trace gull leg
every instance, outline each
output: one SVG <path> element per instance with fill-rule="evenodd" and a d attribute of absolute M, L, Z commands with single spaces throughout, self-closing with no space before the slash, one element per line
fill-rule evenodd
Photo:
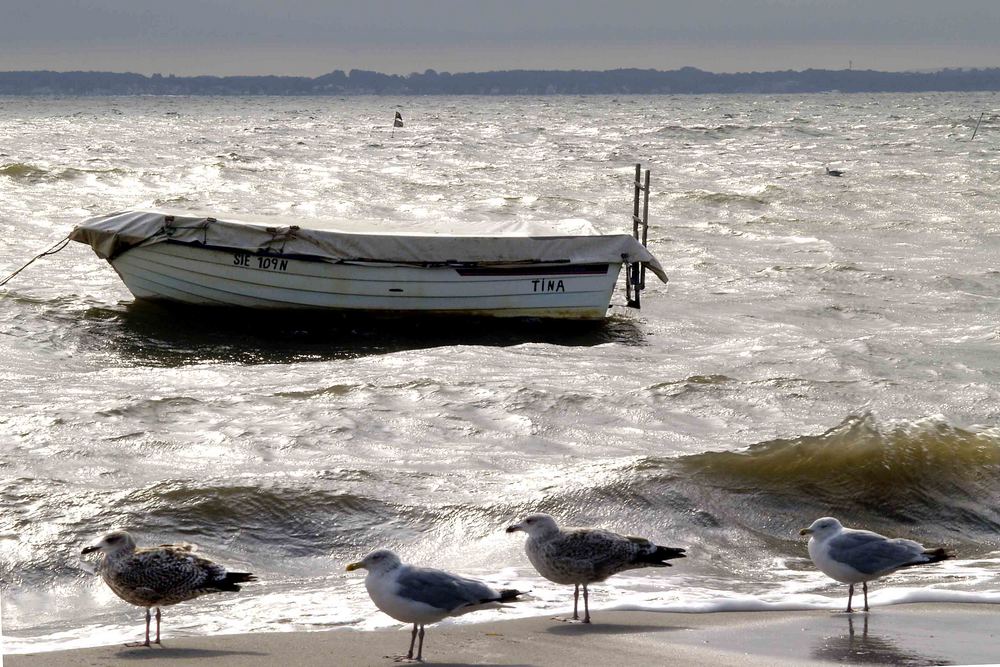
<path fill-rule="evenodd" d="M 578 610 L 579 604 L 580 584 L 574 584 L 573 607 L 573 613 L 572 617 L 555 617 L 554 620 L 569 623 L 579 622 L 579 614 Z M 586 590 L 585 585 L 583 590 Z"/>
<path fill-rule="evenodd" d="M 863 582 L 864 604 L 864 611 L 867 612 L 869 611 L 869 607 L 867 595 L 867 582 Z"/>
<path fill-rule="evenodd" d="M 591 621 L 589 612 L 588 591 L 587 584 L 583 584 L 583 592 L 585 612 L 583 623 L 589 624 Z"/>
<path fill-rule="evenodd" d="M 158 606 L 155 616 L 156 620 L 156 638 L 154 643 L 161 645 L 160 636 L 161 615 L 161 611 Z"/>
<path fill-rule="evenodd" d="M 149 633 L 151 617 L 150 609 L 147 607 L 146 612 L 145 641 L 143 642 L 129 642 L 124 645 L 128 647 L 134 647 L 143 646 L 150 647 L 150 642 Z"/>
<path fill-rule="evenodd" d="M 850 583 L 849 588 L 849 597 L 846 612 L 852 612 L 852 601 L 854 589 L 854 585 Z"/>
<path fill-rule="evenodd" d="M 415 622 L 411 634 L 411 640 L 406 658 L 411 660 L 413 657 L 413 651 L 418 632 L 418 626 Z"/>
<path fill-rule="evenodd" d="M 424 641 L 425 629 L 425 625 L 420 625 L 419 632 L 419 639 L 418 650 L 416 658 L 417 661 L 422 661 L 422 649 Z"/>
<path fill-rule="evenodd" d="M 413 662 L 413 651 L 418 633 L 418 624 L 414 622 L 411 634 L 411 640 L 407 654 L 404 656 L 400 655 L 394 656 L 384 656 L 393 658 L 395 662 Z M 421 642 L 421 650 L 422 648 L 422 640 Z M 418 659 L 419 661 L 419 654 Z"/>

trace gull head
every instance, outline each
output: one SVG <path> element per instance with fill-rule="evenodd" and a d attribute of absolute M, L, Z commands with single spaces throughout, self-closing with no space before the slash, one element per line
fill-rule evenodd
<path fill-rule="evenodd" d="M 519 522 L 508 526 L 505 532 L 510 533 L 521 531 L 525 532 L 532 537 L 542 537 L 549 534 L 558 532 L 558 526 L 554 518 L 548 514 L 540 513 L 534 513 L 528 515 Z"/>
<path fill-rule="evenodd" d="M 353 571 L 359 569 L 366 569 L 371 573 L 380 574 L 388 572 L 401 565 L 401 561 L 397 555 L 391 551 L 386 549 L 378 549 L 368 554 L 360 561 L 351 563 L 346 566 L 346 571 Z"/>
<path fill-rule="evenodd" d="M 121 553 L 130 553 L 134 551 L 136 547 L 136 543 L 129 533 L 125 531 L 115 531 L 106 535 L 99 541 L 83 549 L 81 554 L 87 554 L 99 551 L 108 556 L 112 556 Z"/>
<path fill-rule="evenodd" d="M 810 535 L 814 538 L 821 541 L 839 533 L 843 529 L 842 525 L 836 518 L 830 517 L 823 517 L 816 520 L 807 528 L 800 529 L 800 535 Z"/>

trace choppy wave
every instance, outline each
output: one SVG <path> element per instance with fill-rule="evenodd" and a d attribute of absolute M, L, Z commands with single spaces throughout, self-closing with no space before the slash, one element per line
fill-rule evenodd
<path fill-rule="evenodd" d="M 763 442 L 740 452 L 712 452 L 680 458 L 675 464 L 697 485 L 720 494 L 720 502 L 713 504 L 718 512 L 722 506 L 752 508 L 750 516 L 742 516 L 738 523 L 750 527 L 750 518 L 773 517 L 765 523 L 785 528 L 789 522 L 779 519 L 793 509 L 797 517 L 836 515 L 846 522 L 898 532 L 900 524 L 913 526 L 920 535 L 937 540 L 976 542 L 1000 537 L 1000 434 L 994 430 L 973 431 L 954 427 L 939 419 L 880 425 L 871 414 L 846 418 L 844 422 L 822 434 Z"/>
<path fill-rule="evenodd" d="M 1000 531 L 1000 433 L 959 429 L 937 419 L 880 426 L 872 415 L 853 416 L 824 433 L 763 442 L 738 452 L 719 451 L 671 458 L 646 457 L 594 465 L 592 473 L 576 467 L 565 483 L 534 499 L 501 498 L 491 503 L 438 503 L 426 495 L 387 501 L 380 490 L 396 483 L 365 470 L 329 471 L 295 484 L 257 480 L 251 484 L 200 484 L 192 480 L 172 480 L 124 492 L 75 492 L 73 499 L 62 493 L 11 490 L 31 488 L 31 480 L 15 481 L 3 496 L 12 505 L 73 502 L 101 507 L 101 513 L 88 519 L 93 525 L 131 525 L 145 533 L 172 534 L 223 546 L 238 540 L 242 549 L 292 557 L 322 555 L 372 544 L 405 544 L 420 534 L 449 534 L 459 529 L 468 539 L 484 540 L 500 532 L 510 519 L 531 511 L 545 511 L 564 517 L 592 517 L 594 521 L 642 525 L 650 532 L 719 549 L 728 544 L 765 541 L 780 553 L 801 554 L 802 546 L 797 530 L 821 515 L 836 515 L 847 524 L 959 546 L 967 558 L 994 551 Z M 22 522 L 6 526 L 13 535 L 30 528 Z M 50 569 L 54 563 L 45 559 L 33 565 Z M 749 562 L 758 556 L 733 554 Z"/>
<path fill-rule="evenodd" d="M 412 107 L 404 132 L 383 129 L 386 99 L 166 98 L 0 100 L 0 186 L 4 262 L 12 271 L 88 215 L 153 205 L 285 215 L 532 220 L 587 216 L 604 233 L 631 229 L 633 162 L 652 163 L 650 248 L 670 270 L 670 285 L 647 284 L 642 311 L 585 329 L 530 323 L 385 321 L 178 311 L 137 305 L 108 266 L 78 244 L 36 263 L 6 286 L 0 316 L 0 408 L 0 578 L 5 586 L 4 631 L 14 628 L 28 650 L 80 639 L 97 623 L 132 634 L 132 611 L 74 567 L 80 546 L 113 525 L 133 529 L 142 543 L 187 539 L 221 560 L 253 567 L 262 581 L 244 597 L 191 604 L 188 629 L 194 634 L 241 617 L 230 629 L 276 629 L 321 615 L 338 623 L 369 616 L 370 603 L 343 575 L 342 561 L 375 546 L 392 546 L 419 562 L 491 575 L 506 567 L 542 593 L 535 614 L 565 603 L 565 594 L 533 578 L 519 541 L 501 531 L 514 516 L 542 509 L 573 523 L 598 524 L 691 548 L 667 584 L 635 575 L 651 607 L 746 597 L 770 604 L 822 604 L 830 583 L 809 564 L 798 528 L 829 513 L 851 524 L 952 547 L 963 560 L 905 575 L 911 583 L 979 591 L 996 588 L 998 435 L 997 286 L 997 197 L 989 142 L 971 142 L 967 109 L 991 104 L 985 96 L 820 95 L 599 98 L 434 98 Z M 605 588 L 610 605 L 627 598 L 614 581 Z M 826 178 L 823 164 L 847 168 L 845 179 Z M 212 614 L 230 604 L 245 614 Z M 302 611 L 303 590 L 317 603 Z"/>
<path fill-rule="evenodd" d="M 835 515 L 848 525 L 959 547 L 964 557 L 979 557 L 1000 547 L 1000 434 L 993 429 L 973 430 L 957 428 L 936 417 L 914 422 L 881 424 L 870 414 L 849 417 L 824 433 L 762 442 L 741 451 L 716 451 L 670 458 L 646 457 L 607 466 L 600 473 L 601 482 L 565 486 L 528 506 L 508 502 L 495 505 L 488 511 L 497 520 L 534 508 L 563 516 L 587 516 L 606 521 L 646 526 L 648 530 L 716 550 L 735 544 L 757 544 L 786 555 L 802 555 L 802 542 L 797 531 L 819 516 Z M 695 382 L 708 387 L 728 381 L 724 375 L 697 378 Z M 749 563 L 759 556 L 741 552 L 731 556 Z M 580 471 L 580 476 L 593 481 L 593 475 Z"/>
<path fill-rule="evenodd" d="M 29 164 L 21 163 L 11 163 L 0 167 L 0 176 L 4 176 L 16 180 L 36 180 L 40 179 L 50 172 L 46 170 Z"/>
<path fill-rule="evenodd" d="M 439 562 L 443 559 L 485 566 L 519 546 L 501 539 L 506 522 L 529 511 L 547 511 L 562 517 L 584 517 L 599 524 L 643 526 L 643 532 L 667 543 L 687 546 L 691 557 L 675 575 L 686 577 L 683 593 L 623 593 L 618 597 L 646 602 L 620 602 L 610 608 L 694 612 L 840 608 L 842 600 L 817 593 L 825 580 L 805 563 L 803 542 L 796 530 L 819 515 L 834 514 L 849 524 L 956 546 L 961 560 L 947 563 L 941 576 L 970 584 L 959 588 L 880 590 L 871 596 L 874 605 L 914 602 L 996 602 L 997 592 L 982 589 L 996 563 L 985 557 L 994 551 L 998 524 L 992 509 L 1000 495 L 1000 433 L 957 428 L 939 418 L 883 424 L 867 414 L 850 417 L 824 433 L 761 442 L 742 451 L 715 451 L 676 457 L 640 457 L 575 466 L 541 496 L 497 498 L 490 502 L 437 502 L 433 494 L 420 493 L 389 502 L 387 488 L 401 483 L 399 478 L 362 469 L 323 470 L 299 480 L 257 478 L 253 483 L 170 480 L 135 489 L 77 492 L 23 478 L 4 488 L 2 498 L 7 505 L 93 506 L 101 511 L 61 525 L 58 531 L 41 536 L 25 521 L 4 525 L 3 532 L 32 534 L 28 558 L 18 555 L 18 572 L 0 572 L 4 580 L 21 590 L 89 581 L 69 555 L 77 553 L 72 535 L 105 524 L 133 527 L 143 534 L 166 535 L 208 546 L 211 553 L 262 571 L 265 579 L 298 581 L 308 571 L 301 585 L 314 586 L 340 569 L 338 563 L 375 545 L 394 546 L 419 560 Z M 733 381 L 725 376 L 704 376 L 692 380 L 707 389 Z M 560 598 L 553 588 L 537 604 L 550 604 Z"/>
<path fill-rule="evenodd" d="M 0 166 L 0 177 L 6 177 L 16 182 L 34 183 L 42 181 L 63 180 L 79 178 L 89 175 L 102 175 L 106 174 L 117 175 L 124 173 L 121 169 L 114 168 L 102 169 L 92 169 L 72 167 L 56 168 L 47 168 L 27 163 L 16 162 Z"/>

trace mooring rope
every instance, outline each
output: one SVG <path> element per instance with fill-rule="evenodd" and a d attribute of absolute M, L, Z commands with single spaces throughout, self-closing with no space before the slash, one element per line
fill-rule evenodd
<path fill-rule="evenodd" d="M 70 239 L 69 235 L 66 236 L 48 249 L 35 256 L 22 266 L 11 274 L 2 280 L 0 280 L 0 286 L 4 285 L 25 269 L 35 261 L 40 258 L 49 255 L 54 254 L 62 250 L 69 243 Z"/>

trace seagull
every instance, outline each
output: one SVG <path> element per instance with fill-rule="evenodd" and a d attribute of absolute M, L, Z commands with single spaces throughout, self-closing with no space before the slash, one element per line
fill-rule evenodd
<path fill-rule="evenodd" d="M 396 661 L 413 661 L 413 648 L 418 634 L 420 639 L 415 660 L 422 661 L 422 650 L 426 624 L 438 622 L 443 619 L 482 609 L 499 608 L 504 603 L 515 601 L 523 592 L 512 589 L 497 590 L 480 581 L 459 576 L 441 570 L 411 566 L 403 563 L 395 553 L 386 549 L 379 549 L 370 553 L 361 560 L 347 565 L 347 571 L 366 569 L 365 585 L 371 599 L 380 610 L 398 621 L 413 624 L 409 649 L 405 657 L 399 656 Z"/>
<path fill-rule="evenodd" d="M 813 522 L 811 526 L 800 531 L 800 535 L 810 535 L 808 550 L 812 561 L 823 573 L 839 582 L 849 584 L 849 596 L 846 612 L 852 612 L 852 600 L 855 583 L 863 583 L 864 611 L 869 611 L 867 595 L 867 582 L 907 567 L 938 562 L 954 557 L 943 548 L 928 549 L 916 541 L 905 539 L 891 539 L 874 532 L 844 528 L 836 518 L 824 517 Z"/>
<path fill-rule="evenodd" d="M 205 594 L 224 592 L 237 592 L 242 589 L 238 584 L 257 580 L 253 574 L 242 572 L 228 572 L 226 568 L 194 553 L 195 546 L 187 544 L 168 544 L 146 548 L 138 548 L 132 536 L 127 531 L 116 531 L 108 534 L 94 544 L 83 549 L 82 554 L 101 552 L 102 557 L 97 569 L 104 581 L 118 597 L 131 604 L 146 608 L 145 641 L 125 644 L 129 646 L 150 646 L 150 632 L 151 608 L 156 607 L 156 633 L 155 644 L 161 644 L 160 637 L 161 606 L 166 606 L 193 599 Z"/>
<path fill-rule="evenodd" d="M 508 527 L 506 533 L 523 531 L 529 534 L 524 546 L 529 560 L 542 577 L 559 584 L 571 584 L 575 585 L 573 621 L 579 620 L 578 609 L 579 592 L 582 585 L 585 611 L 583 623 L 590 623 L 588 595 L 588 584 L 603 581 L 612 575 L 626 570 L 650 567 L 669 567 L 667 560 L 686 557 L 684 548 L 658 546 L 645 538 L 621 535 L 598 528 L 560 528 L 552 516 L 541 513 L 535 513 Z"/>
<path fill-rule="evenodd" d="M 844 172 L 843 170 L 834 169 L 832 170 L 826 165 L 826 175 L 835 177 L 839 177 L 843 176 Z"/>

